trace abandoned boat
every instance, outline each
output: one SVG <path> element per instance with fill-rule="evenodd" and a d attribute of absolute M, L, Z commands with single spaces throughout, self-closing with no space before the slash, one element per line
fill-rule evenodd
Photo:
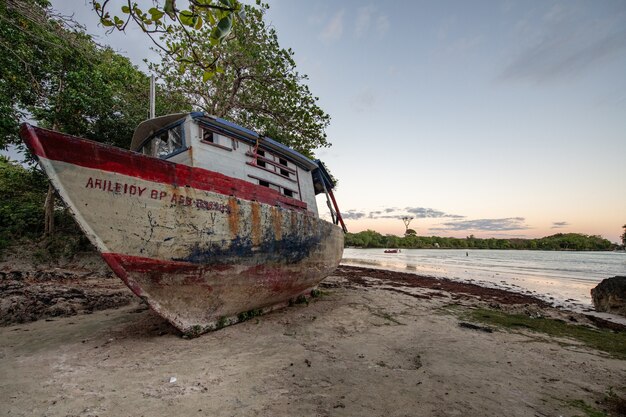
<path fill-rule="evenodd" d="M 186 334 L 196 335 L 284 305 L 306 294 L 337 267 L 342 256 L 345 228 L 332 191 L 334 184 L 321 162 L 312 160 L 276 141 L 222 119 L 202 113 L 181 113 L 150 119 L 139 125 L 134 134 L 130 151 L 26 124 L 22 125 L 21 136 L 40 164 L 81 228 L 111 268 L 135 294 L 145 300 L 151 308 Z M 333 223 L 319 219 L 315 196 L 325 192 Z"/>

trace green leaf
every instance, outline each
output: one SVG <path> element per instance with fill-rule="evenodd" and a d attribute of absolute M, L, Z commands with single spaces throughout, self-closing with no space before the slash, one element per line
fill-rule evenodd
<path fill-rule="evenodd" d="M 170 18 L 175 19 L 176 15 L 175 6 L 175 0 L 166 0 L 163 9 L 164 11 Z"/>
<path fill-rule="evenodd" d="M 191 11 L 187 10 L 186 10 L 179 12 L 179 17 L 182 24 L 186 26 L 193 26 L 194 24 L 194 18 L 193 20 L 194 15 Z"/>
<path fill-rule="evenodd" d="M 127 6 L 122 6 L 121 9 L 123 13 L 128 14 L 130 13 L 130 8 Z"/>
<path fill-rule="evenodd" d="M 205 71 L 204 70 L 202 79 L 205 83 L 211 79 L 215 76 L 215 72 L 213 71 Z"/>
<path fill-rule="evenodd" d="M 220 20 L 218 24 L 214 28 L 210 36 L 219 42 L 229 34 L 232 27 L 232 15 L 229 14 Z"/>
<path fill-rule="evenodd" d="M 210 25 L 213 26 L 215 25 L 217 21 L 216 20 L 214 14 L 211 12 L 207 12 L 205 15 L 205 19 L 208 15 Z"/>
<path fill-rule="evenodd" d="M 153 21 L 157 21 L 161 19 L 164 15 L 166 13 L 154 7 L 150 9 L 149 9 L 148 13 L 149 12 Z"/>
<path fill-rule="evenodd" d="M 100 21 L 103 26 L 108 27 L 114 26 L 114 23 L 109 19 L 102 18 Z"/>
<path fill-rule="evenodd" d="M 226 6 L 230 8 L 233 8 L 233 5 L 231 0 L 219 0 L 220 2 L 221 3 Z"/>
<path fill-rule="evenodd" d="M 201 28 L 203 24 L 203 18 L 202 20 L 201 16 L 197 16 L 197 20 L 195 25 L 195 29 L 197 30 L 201 29 Z"/>

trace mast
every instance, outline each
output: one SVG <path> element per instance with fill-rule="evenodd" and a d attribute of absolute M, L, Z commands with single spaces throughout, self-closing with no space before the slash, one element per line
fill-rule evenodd
<path fill-rule="evenodd" d="M 155 104 L 156 94 L 155 83 L 155 79 L 154 75 L 151 75 L 150 80 L 150 99 L 149 118 L 151 119 L 155 118 Z"/>

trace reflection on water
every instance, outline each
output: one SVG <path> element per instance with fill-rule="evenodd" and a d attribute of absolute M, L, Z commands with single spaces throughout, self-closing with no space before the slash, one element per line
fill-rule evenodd
<path fill-rule="evenodd" d="M 478 283 L 482 285 L 502 288 L 532 294 L 554 303 L 578 310 L 591 307 L 590 290 L 603 279 L 617 275 L 626 275 L 626 254 L 615 252 L 559 252 L 484 250 L 404 249 L 399 253 L 384 253 L 384 249 L 345 249 L 342 262 L 347 265 L 364 266 L 395 270 Z"/>

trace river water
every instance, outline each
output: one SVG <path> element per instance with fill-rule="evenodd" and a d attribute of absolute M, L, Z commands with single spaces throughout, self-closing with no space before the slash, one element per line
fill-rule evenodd
<path fill-rule="evenodd" d="M 534 295 L 555 305 L 578 311 L 592 310 L 590 290 L 598 284 L 601 280 L 618 275 L 626 275 L 626 252 L 566 252 L 544 251 L 500 250 L 431 249 L 403 249 L 400 253 L 388 254 L 382 249 L 353 249 L 349 248 L 344 251 L 342 264 L 386 269 L 452 279 L 492 287 L 501 288 Z"/>

